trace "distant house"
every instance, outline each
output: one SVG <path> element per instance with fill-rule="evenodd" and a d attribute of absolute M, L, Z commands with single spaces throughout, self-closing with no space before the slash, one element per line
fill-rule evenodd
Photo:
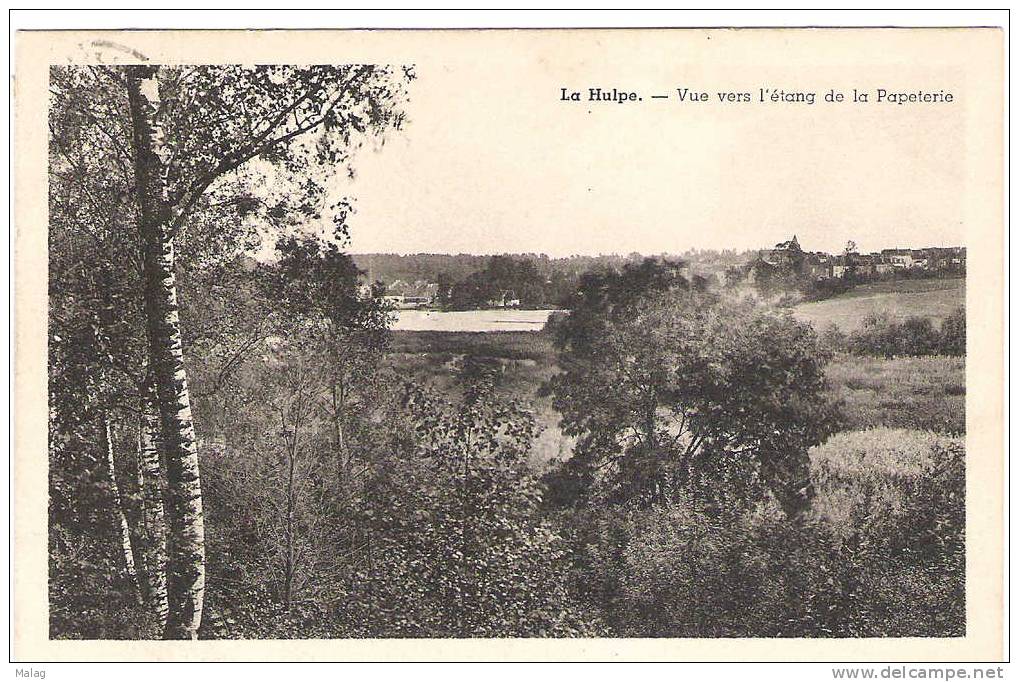
<path fill-rule="evenodd" d="M 488 303 L 490 307 L 503 308 L 513 308 L 521 306 L 521 302 L 513 290 L 503 290 L 497 298 L 491 299 Z"/>
<path fill-rule="evenodd" d="M 832 260 L 829 255 L 821 252 L 815 253 L 807 253 L 802 262 L 801 272 L 816 281 L 828 279 L 832 277 Z"/>
<path fill-rule="evenodd" d="M 430 297 L 424 296 L 391 295 L 383 296 L 384 301 L 399 309 L 407 309 L 425 307 L 431 304 L 432 300 Z"/>
<path fill-rule="evenodd" d="M 879 253 L 874 265 L 875 274 L 882 275 L 895 271 L 895 266 L 890 262 L 881 257 Z"/>
<path fill-rule="evenodd" d="M 909 249 L 885 249 L 881 251 L 881 257 L 895 268 L 902 269 L 908 269 L 913 267 L 913 251 Z"/>
<path fill-rule="evenodd" d="M 942 271 L 951 270 L 953 265 L 952 260 L 956 250 L 952 248 L 946 248 L 932 247 L 923 249 L 927 263 L 927 269 L 934 271 Z"/>
<path fill-rule="evenodd" d="M 412 283 L 397 279 L 386 286 L 386 294 L 383 299 L 397 307 L 407 308 L 428 306 L 437 298 L 438 290 L 438 285 L 424 280 L 418 280 Z"/>
<path fill-rule="evenodd" d="M 876 274 L 876 266 L 880 259 L 880 257 L 872 254 L 867 254 L 865 255 L 859 255 L 856 260 L 856 273 L 862 276 L 867 277 Z"/>
<path fill-rule="evenodd" d="M 837 278 L 844 278 L 851 273 L 854 274 L 873 270 L 873 260 L 854 251 L 838 255 L 832 257 L 832 277 Z"/>
<path fill-rule="evenodd" d="M 794 234 L 792 239 L 787 241 L 778 243 L 773 249 L 762 250 L 759 254 L 760 260 L 772 266 L 793 266 L 798 265 L 802 260 L 804 255 L 797 238 Z"/>
<path fill-rule="evenodd" d="M 835 256 L 832 260 L 832 277 L 840 279 L 845 277 L 848 272 L 850 271 L 851 267 L 847 262 L 846 256 Z"/>

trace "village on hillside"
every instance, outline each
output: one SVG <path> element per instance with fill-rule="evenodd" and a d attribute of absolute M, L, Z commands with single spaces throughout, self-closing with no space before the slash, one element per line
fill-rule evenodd
<path fill-rule="evenodd" d="M 763 269 L 791 269 L 817 280 L 855 276 L 862 278 L 872 278 L 899 272 L 943 274 L 961 274 L 965 272 L 966 247 L 932 247 L 916 249 L 892 248 L 866 254 L 860 254 L 851 240 L 842 254 L 834 255 L 823 252 L 809 252 L 803 251 L 795 234 L 790 240 L 776 244 L 774 248 L 761 250 L 756 260 L 749 264 L 749 273 L 752 278 Z"/>

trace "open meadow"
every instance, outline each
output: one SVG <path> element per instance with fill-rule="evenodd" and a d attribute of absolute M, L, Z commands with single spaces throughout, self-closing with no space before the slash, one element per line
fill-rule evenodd
<path fill-rule="evenodd" d="M 861 429 L 879 426 L 931 431 L 949 434 L 965 433 L 965 359 L 960 357 L 907 357 L 890 359 L 839 355 L 827 367 L 830 392 L 841 401 L 846 429 Z"/>
<path fill-rule="evenodd" d="M 928 316 L 937 325 L 957 308 L 965 305 L 965 278 L 960 278 L 946 279 L 925 279 L 899 280 L 862 284 L 845 293 L 829 299 L 799 304 L 792 311 L 797 318 L 810 323 L 820 332 L 833 323 L 846 333 L 856 330 L 867 316 L 873 314 L 886 314 L 896 321 L 901 321 L 910 316 Z"/>

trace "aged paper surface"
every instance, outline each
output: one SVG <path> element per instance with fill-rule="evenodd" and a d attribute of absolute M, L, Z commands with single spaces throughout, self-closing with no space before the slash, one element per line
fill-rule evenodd
<path fill-rule="evenodd" d="M 35 32 L 18 35 L 16 80 L 16 345 L 14 487 L 14 658 L 18 660 L 798 660 L 880 661 L 993 660 L 1002 657 L 1003 331 L 1003 49 L 1001 32 L 994 29 L 626 29 L 622 30 L 412 31 Z M 646 254 L 701 246 L 745 249 L 771 244 L 776 222 L 830 224 L 833 235 L 821 248 L 834 252 L 849 228 L 860 244 L 893 245 L 887 232 L 902 229 L 902 246 L 963 245 L 968 251 L 966 290 L 967 347 L 966 372 L 966 635 L 958 638 L 805 639 L 655 639 L 299 640 L 163 642 L 50 640 L 47 583 L 47 105 L 51 65 L 130 63 L 160 64 L 412 64 L 418 79 L 412 84 L 406 137 L 416 149 L 395 167 L 371 157 L 360 170 L 365 185 L 355 188 L 359 213 L 377 235 L 406 225 L 406 253 L 427 251 L 430 245 L 413 234 L 442 222 L 462 224 L 447 235 L 449 252 L 627 253 L 641 243 Z M 479 203 L 503 188 L 500 207 L 519 206 L 520 240 L 508 243 L 476 223 L 486 215 Z M 590 202 L 607 218 L 580 241 L 568 221 Z M 768 197 L 769 183 L 753 180 L 776 177 L 788 187 L 803 189 L 799 201 L 779 204 Z M 688 205 L 666 207 L 671 186 L 686 186 Z M 365 253 L 386 248 L 354 231 L 354 246 Z M 704 102 L 676 100 L 682 88 L 707 94 Z M 690 155 L 715 159 L 693 171 L 682 162 Z M 670 235 L 669 223 L 690 221 L 681 239 Z M 574 194 L 541 192 L 544 186 L 575 189 Z M 751 196 L 755 212 L 730 198 Z M 824 175 L 823 194 L 807 180 Z M 469 150 L 476 152 L 474 166 L 464 165 Z M 433 202 L 436 186 L 449 191 Z"/>

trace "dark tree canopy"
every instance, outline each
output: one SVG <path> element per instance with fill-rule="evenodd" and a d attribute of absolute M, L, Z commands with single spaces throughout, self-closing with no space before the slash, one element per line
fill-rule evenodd
<path fill-rule="evenodd" d="M 588 278 L 573 311 L 555 327 L 562 370 L 544 387 L 562 414 L 563 429 L 578 439 L 576 451 L 552 480 L 566 499 L 593 492 L 618 501 L 645 505 L 665 502 L 686 491 L 714 499 L 738 492 L 753 497 L 757 480 L 792 513 L 803 507 L 809 495 L 806 452 L 833 429 L 834 412 L 821 396 L 824 386 L 823 357 L 811 327 L 751 302 L 722 300 L 689 289 L 669 266 L 647 262 L 631 271 Z"/>

